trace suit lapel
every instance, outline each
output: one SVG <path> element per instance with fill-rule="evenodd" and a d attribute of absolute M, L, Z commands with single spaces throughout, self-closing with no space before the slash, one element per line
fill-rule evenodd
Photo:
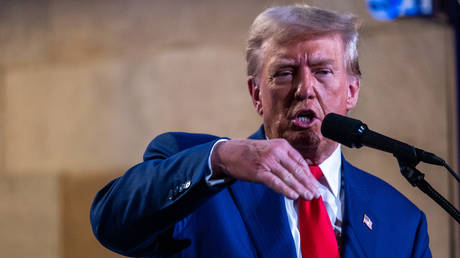
<path fill-rule="evenodd" d="M 229 190 L 232 195 L 256 249 L 259 257 L 296 257 L 295 247 L 290 229 L 284 202 L 284 197 L 268 188 L 265 185 L 242 181 L 239 180 L 230 186 Z M 252 139 L 265 139 L 262 125 L 259 130 L 249 138 Z"/>
<path fill-rule="evenodd" d="M 250 236 L 255 246 L 259 257 L 296 257 L 295 248 L 288 220 L 284 202 L 284 197 L 277 193 L 269 189 L 264 185 L 241 181 L 236 181 L 230 188 L 236 204 Z"/>
<path fill-rule="evenodd" d="M 344 243 L 344 257 L 375 257 L 376 253 L 376 246 L 378 243 L 379 226 L 377 214 L 372 211 L 370 200 L 371 200 L 372 190 L 367 187 L 366 179 L 363 177 L 363 173 L 349 164 L 342 158 L 342 170 L 344 181 L 345 210 L 343 227 L 344 231 L 342 235 Z"/>

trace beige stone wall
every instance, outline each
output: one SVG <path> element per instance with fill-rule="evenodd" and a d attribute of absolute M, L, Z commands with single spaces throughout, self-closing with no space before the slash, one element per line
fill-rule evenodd
<path fill-rule="evenodd" d="M 249 25 L 257 13 L 274 3 L 283 4 L 292 1 L 178 1 L 63 1 L 51 0 L 33 1 L 0 1 L 0 229 L 0 251 L 4 257 L 119 257 L 101 247 L 92 236 L 88 216 L 90 204 L 95 193 L 106 183 L 140 160 L 145 147 L 154 136 L 165 131 L 184 131 L 203 132 L 232 137 L 245 137 L 258 127 L 260 120 L 252 108 L 245 84 L 244 43 Z M 360 47 L 360 53 L 363 76 L 360 101 L 352 116 L 362 119 L 373 129 L 439 154 L 453 165 L 456 145 L 454 115 L 453 35 L 449 27 L 441 22 L 411 20 L 383 23 L 370 19 L 362 0 L 332 1 L 307 1 L 312 4 L 358 14 L 363 20 Z M 420 207 L 427 215 L 433 257 L 454 257 L 458 241 L 453 238 L 455 225 L 437 205 L 404 181 L 391 155 L 367 149 L 344 150 L 348 159 L 359 166 L 385 179 Z M 455 196 L 456 188 L 444 171 L 430 166 L 423 166 L 429 182 L 445 196 Z"/>

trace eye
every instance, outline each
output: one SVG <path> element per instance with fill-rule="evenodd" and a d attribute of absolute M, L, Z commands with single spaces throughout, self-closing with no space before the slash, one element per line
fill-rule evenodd
<path fill-rule="evenodd" d="M 290 76 L 294 73 L 290 70 L 286 70 L 284 71 L 280 71 L 275 74 L 275 77 L 281 77 Z"/>
<path fill-rule="evenodd" d="M 317 69 L 319 70 L 315 71 L 315 74 L 320 76 L 324 76 L 332 74 L 332 71 L 329 69 Z"/>
<path fill-rule="evenodd" d="M 333 70 L 328 68 L 320 68 L 313 71 L 314 75 L 317 79 L 318 80 L 325 80 L 331 78 L 333 74 Z"/>
<path fill-rule="evenodd" d="M 293 71 L 291 70 L 283 70 L 285 71 L 280 71 L 275 73 L 273 77 L 276 78 L 288 78 L 293 76 Z"/>
<path fill-rule="evenodd" d="M 294 71 L 290 69 L 289 70 L 285 70 L 277 71 L 272 77 L 273 82 L 276 84 L 282 84 L 287 83 L 292 81 L 294 76 Z"/>

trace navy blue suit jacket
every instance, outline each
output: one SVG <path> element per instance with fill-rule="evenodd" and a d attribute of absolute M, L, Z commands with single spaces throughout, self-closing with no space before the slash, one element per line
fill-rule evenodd
<path fill-rule="evenodd" d="M 211 135 L 180 133 L 166 133 L 155 138 L 149 145 L 144 155 L 144 161 L 130 169 L 122 176 L 112 181 L 98 193 L 93 203 L 90 216 L 94 234 L 103 245 L 114 251 L 127 256 L 182 257 L 296 257 L 295 248 L 288 221 L 284 203 L 284 197 L 263 185 L 239 180 L 223 185 L 208 187 L 204 177 L 210 173 L 208 166 L 208 156 L 213 145 L 219 138 Z M 425 215 L 414 205 L 391 186 L 379 179 L 354 167 L 343 159 L 342 171 L 344 183 L 345 209 L 342 236 L 343 244 L 342 257 L 431 257 Z M 249 138 L 256 139 L 265 139 L 262 128 Z M 372 222 L 372 230 L 362 222 L 365 214 Z"/>

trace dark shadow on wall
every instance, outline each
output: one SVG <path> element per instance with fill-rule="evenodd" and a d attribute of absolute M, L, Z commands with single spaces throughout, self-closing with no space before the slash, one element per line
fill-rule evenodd
<path fill-rule="evenodd" d="M 121 175 L 121 172 L 103 173 L 62 173 L 59 179 L 60 204 L 61 230 L 59 256 L 63 258 L 97 258 L 124 257 L 114 253 L 105 248 L 97 241 L 92 232 L 89 219 L 89 212 L 93 199 L 98 191 L 111 180 Z"/>

